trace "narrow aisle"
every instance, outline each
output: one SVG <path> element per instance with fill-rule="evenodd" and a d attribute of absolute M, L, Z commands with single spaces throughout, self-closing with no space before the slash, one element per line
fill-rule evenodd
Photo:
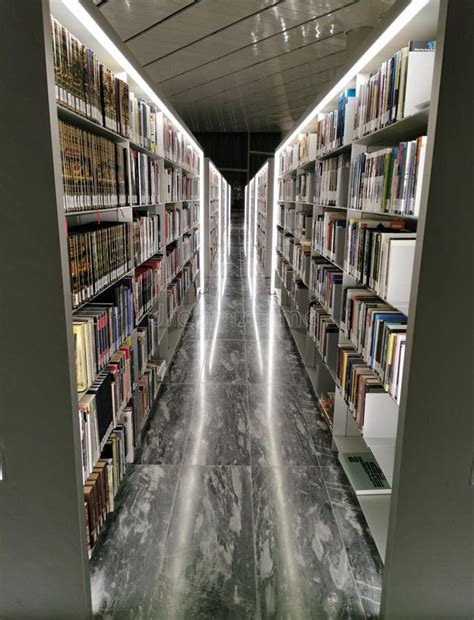
<path fill-rule="evenodd" d="M 118 496 L 116 509 L 92 557 L 92 584 L 94 608 L 101 618 L 208 618 L 368 618 L 377 617 L 382 564 L 356 500 L 331 448 L 331 438 L 276 300 L 266 290 L 265 281 L 254 256 L 245 245 L 243 229 L 234 225 L 187 327 L 181 345 L 167 375 L 137 463 L 130 467 Z"/>

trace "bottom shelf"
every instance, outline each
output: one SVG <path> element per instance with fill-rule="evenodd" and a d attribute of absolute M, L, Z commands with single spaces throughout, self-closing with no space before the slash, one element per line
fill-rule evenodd
<path fill-rule="evenodd" d="M 390 510 L 391 494 L 385 495 L 373 495 L 359 496 L 358 500 L 367 522 L 377 548 L 383 562 L 385 562 L 385 557 L 388 531 L 389 515 Z"/>

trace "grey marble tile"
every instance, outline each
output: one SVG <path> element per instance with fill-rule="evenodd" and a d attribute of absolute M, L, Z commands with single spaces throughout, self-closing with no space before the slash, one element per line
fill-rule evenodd
<path fill-rule="evenodd" d="M 183 338 L 181 343 L 168 369 L 164 382 L 167 383 L 197 383 L 200 377 L 205 354 L 205 349 L 202 345 L 200 339 Z"/>
<path fill-rule="evenodd" d="M 304 425 L 301 411 L 296 398 L 292 394 L 288 387 L 282 384 L 266 383 L 268 384 L 249 384 L 249 411 L 251 455 L 253 464 L 268 465 L 295 465 L 318 466 L 317 454 Z"/>
<path fill-rule="evenodd" d="M 115 511 L 109 517 L 109 525 L 96 546 L 90 563 L 93 606 L 96 613 L 106 612 L 106 617 L 116 617 L 128 613 L 128 618 L 151 617 L 150 604 L 154 597 L 159 580 L 165 542 L 171 517 L 171 513 L 179 474 L 179 466 L 130 465 L 117 495 Z"/>
<path fill-rule="evenodd" d="M 331 501 L 339 504 L 343 504 L 360 510 L 360 505 L 357 499 L 357 496 L 353 490 L 352 487 L 342 486 L 336 484 L 326 483 L 326 487 Z"/>
<path fill-rule="evenodd" d="M 340 466 L 337 452 L 333 447 L 332 434 L 320 412 L 317 404 L 306 401 L 300 401 L 300 404 L 307 429 L 311 437 L 318 455 L 319 464 L 323 466 L 334 465 Z"/>
<path fill-rule="evenodd" d="M 165 547 L 165 558 L 160 579 L 159 593 L 154 602 L 155 618 L 203 619 L 212 618 L 255 618 L 256 608 L 255 566 L 253 549 L 250 471 L 248 467 L 213 467 L 183 466 L 174 506 L 171 524 Z"/>
<path fill-rule="evenodd" d="M 346 504 L 339 504 L 333 501 L 333 509 L 339 528 L 352 568 L 355 579 L 368 585 L 380 587 L 383 565 L 370 532 L 362 511 Z"/>
<path fill-rule="evenodd" d="M 219 314 L 218 319 L 212 331 L 211 338 L 215 338 L 219 340 L 227 339 L 232 339 L 245 340 L 245 331 L 243 315 L 241 311 L 222 309 Z"/>
<path fill-rule="evenodd" d="M 364 615 L 344 546 L 341 540 L 319 468 L 293 467 L 258 467 L 252 468 L 252 480 L 255 532 L 257 582 L 260 599 L 262 618 L 321 619 L 363 619 Z"/>
<path fill-rule="evenodd" d="M 156 464 L 178 464 L 182 462 L 189 426 L 196 387 L 195 385 L 179 384 L 164 384 L 161 389 L 153 416 L 143 438 L 142 447 L 136 460 L 141 463 Z"/>
<path fill-rule="evenodd" d="M 379 618 L 380 614 L 381 592 L 381 588 L 372 587 L 356 581 L 356 586 L 359 592 L 367 620 L 374 620 Z"/>
<path fill-rule="evenodd" d="M 323 477 L 327 485 L 330 485 L 334 487 L 339 487 L 353 489 L 343 470 L 341 465 L 329 465 L 327 466 L 321 466 L 321 472 Z"/>
<path fill-rule="evenodd" d="M 263 383 L 270 382 L 294 385 L 292 377 L 285 353 L 278 341 L 273 340 L 247 340 L 246 345 L 247 379 L 251 383 Z"/>
<path fill-rule="evenodd" d="M 208 347 L 203 366 L 202 380 L 206 382 L 215 383 L 246 384 L 245 340 L 216 340 L 208 341 Z"/>
<path fill-rule="evenodd" d="M 202 383 L 195 394 L 186 448 L 183 462 L 192 465 L 250 465 L 249 433 L 248 424 L 248 399 L 247 386 L 243 385 L 213 384 Z"/>

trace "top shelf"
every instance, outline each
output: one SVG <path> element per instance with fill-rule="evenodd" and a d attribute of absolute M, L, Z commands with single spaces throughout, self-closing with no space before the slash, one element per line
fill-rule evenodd
<path fill-rule="evenodd" d="M 369 134 L 353 141 L 353 145 L 372 146 L 394 146 L 402 141 L 406 141 L 417 138 L 422 135 L 425 135 L 427 130 L 429 113 L 429 106 L 419 112 Z"/>
<path fill-rule="evenodd" d="M 341 154 L 348 153 L 350 152 L 352 147 L 352 143 L 347 143 L 349 144 L 343 145 L 327 153 L 317 156 L 317 159 L 321 161 L 324 160 L 334 157 L 335 157 Z"/>

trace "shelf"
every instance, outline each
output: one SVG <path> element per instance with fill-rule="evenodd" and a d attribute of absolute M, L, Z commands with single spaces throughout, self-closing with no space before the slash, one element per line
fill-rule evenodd
<path fill-rule="evenodd" d="M 387 540 L 391 498 L 391 494 L 383 495 L 362 495 L 357 497 L 373 538 L 383 562 L 385 561 L 385 556 Z"/>
<path fill-rule="evenodd" d="M 343 145 L 327 153 L 321 155 L 316 158 L 321 161 L 334 157 L 335 157 L 341 154 L 348 153 L 350 152 L 352 147 L 352 143 L 348 143 L 350 144 Z"/>
<path fill-rule="evenodd" d="M 88 118 L 69 109 L 57 103 L 57 113 L 59 119 L 96 134 L 107 138 L 115 143 L 129 142 L 128 139 Z"/>
<path fill-rule="evenodd" d="M 312 255 L 313 253 L 315 254 L 326 260 L 336 267 L 342 271 L 344 271 L 344 268 L 328 257 L 320 252 L 320 251 L 312 247 L 311 246 Z"/>
<path fill-rule="evenodd" d="M 406 141 L 414 139 L 426 134 L 429 114 L 429 107 L 414 114 L 365 136 L 353 141 L 353 145 L 374 146 L 396 146 L 402 141 Z"/>
<path fill-rule="evenodd" d="M 356 282 L 358 286 L 362 287 L 373 293 L 375 295 L 379 297 L 383 302 L 387 304 L 393 308 L 397 311 L 403 314 L 408 318 L 409 303 L 405 304 L 398 304 L 396 305 L 390 302 L 385 299 L 377 292 L 373 289 L 367 285 L 361 282 L 353 275 L 343 268 L 342 267 L 343 272 L 347 277 L 352 278 Z"/>
<path fill-rule="evenodd" d="M 150 158 L 151 159 L 156 160 L 160 159 L 160 156 L 156 153 L 154 153 L 149 149 L 131 141 L 130 142 L 130 147 L 137 151 L 145 154 L 149 156 Z"/>
<path fill-rule="evenodd" d="M 122 206 L 118 206 L 112 207 L 91 209 L 82 211 L 72 211 L 74 212 L 69 211 L 64 213 L 65 217 L 74 217 L 93 214 L 108 213 L 119 211 L 132 208 L 130 205 L 126 205 Z"/>
<path fill-rule="evenodd" d="M 342 210 L 347 211 L 348 209 L 347 207 L 341 206 L 326 205 L 317 203 L 314 203 L 314 206 L 321 208 L 327 209 L 331 209 Z"/>
<path fill-rule="evenodd" d="M 349 206 L 346 210 L 351 212 L 360 213 L 364 215 L 374 215 L 383 217 L 387 217 L 397 219 L 401 219 L 412 220 L 416 222 L 418 221 L 418 216 L 408 215 L 393 213 L 386 213 L 382 212 L 365 210 L 357 209 L 350 207 Z"/>

